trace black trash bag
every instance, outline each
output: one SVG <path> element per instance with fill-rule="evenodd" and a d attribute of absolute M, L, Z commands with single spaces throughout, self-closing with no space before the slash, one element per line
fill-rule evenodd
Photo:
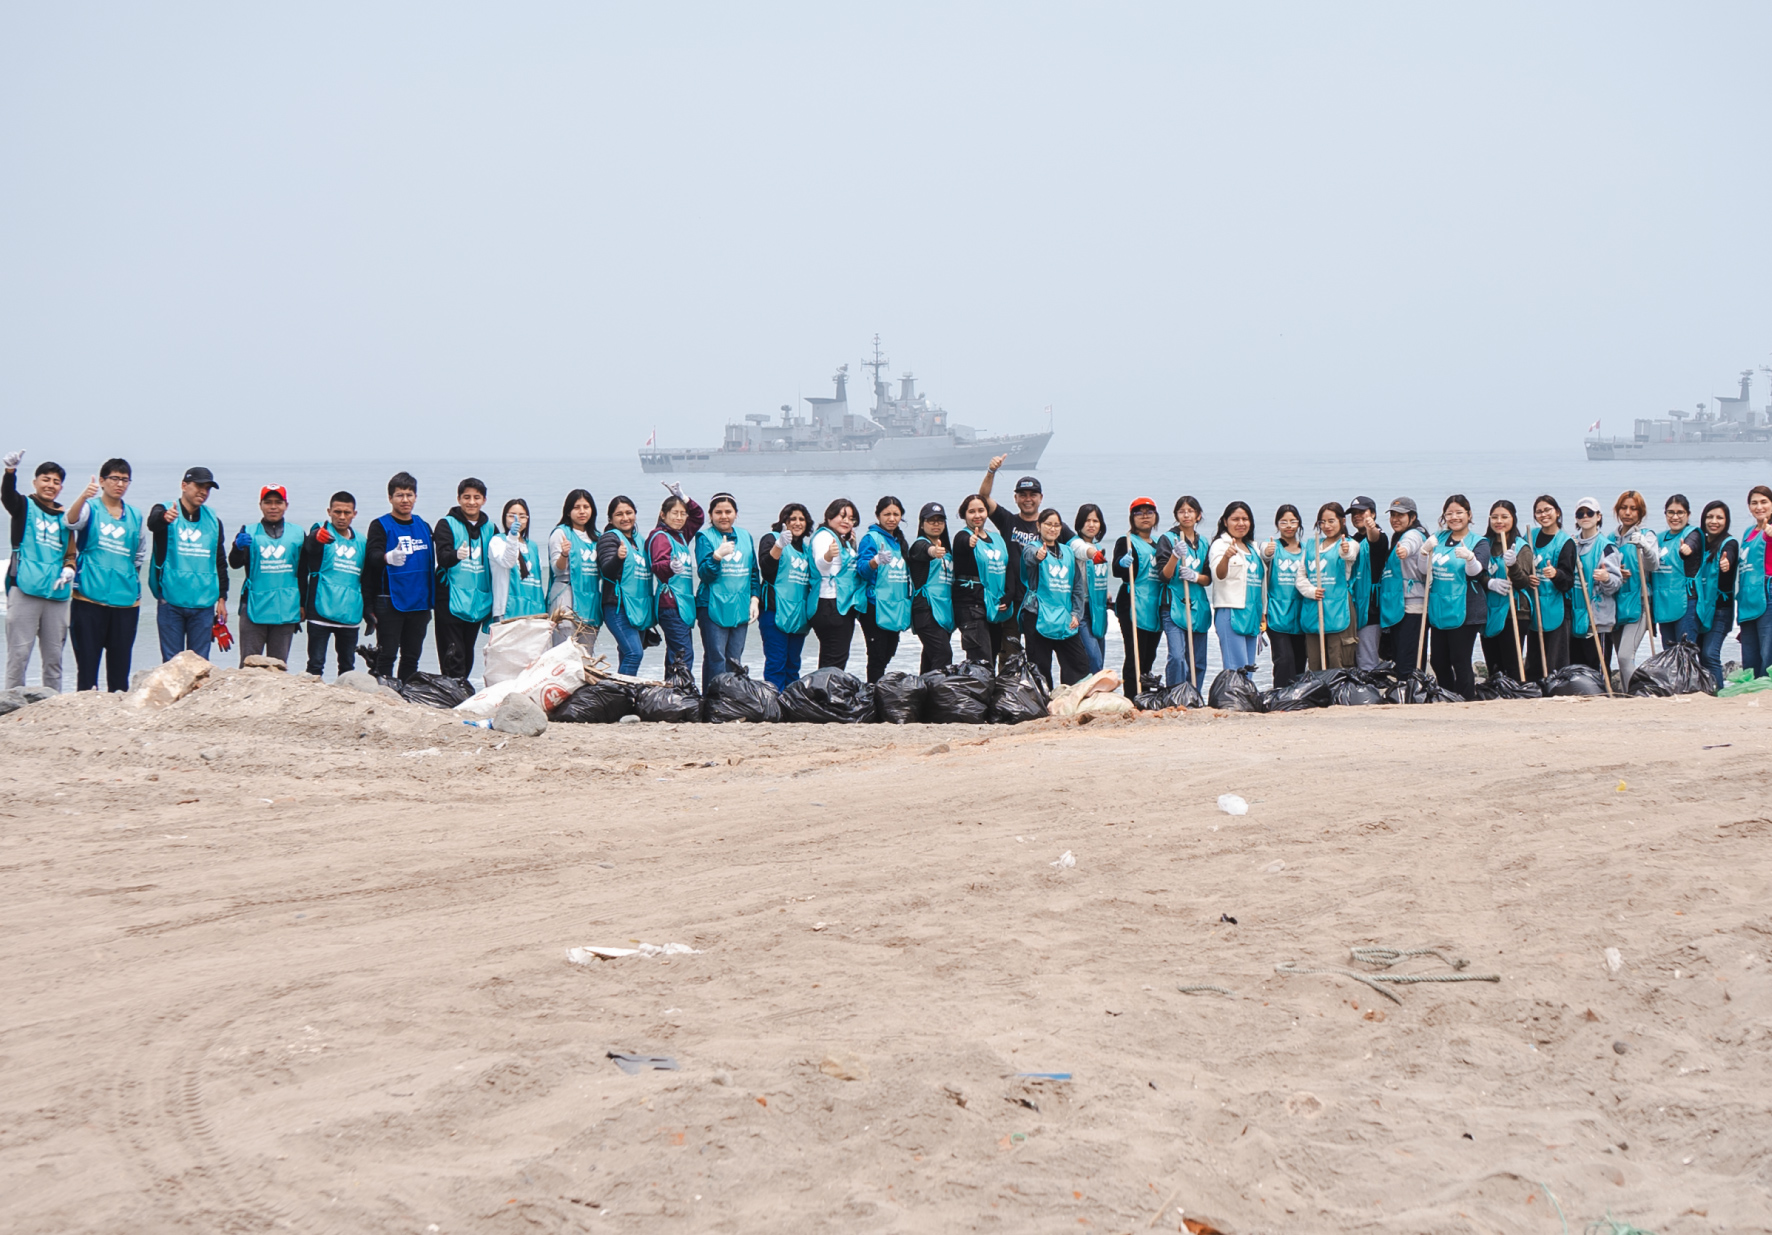
<path fill-rule="evenodd" d="M 894 671 L 885 674 L 872 686 L 874 703 L 875 719 L 882 723 L 893 724 L 915 723 L 924 720 L 928 693 L 931 683 L 928 678 Z"/>
<path fill-rule="evenodd" d="M 364 661 L 367 671 L 373 672 L 379 652 L 378 646 L 373 643 L 359 643 L 355 649 L 356 655 Z"/>
<path fill-rule="evenodd" d="M 857 724 L 874 720 L 874 695 L 863 680 L 838 668 L 825 666 L 793 682 L 780 695 L 782 719 L 799 723 L 832 724 Z"/>
<path fill-rule="evenodd" d="M 1246 666 L 1238 669 L 1224 669 L 1215 677 L 1208 690 L 1208 702 L 1211 707 L 1228 711 L 1264 713 L 1267 709 L 1260 690 L 1253 682 L 1254 666 Z"/>
<path fill-rule="evenodd" d="M 1333 693 L 1335 684 L 1346 676 L 1346 670 L 1335 669 L 1324 671 L 1308 671 L 1299 675 L 1288 685 L 1265 692 L 1263 699 L 1269 712 L 1290 712 L 1330 706 L 1334 702 Z"/>
<path fill-rule="evenodd" d="M 1385 702 L 1399 704 L 1416 704 L 1458 702 L 1464 701 L 1461 696 L 1442 687 L 1430 674 L 1423 670 L 1412 670 L 1396 679 L 1385 691 Z"/>
<path fill-rule="evenodd" d="M 399 690 L 403 698 L 410 702 L 441 709 L 451 709 L 470 698 L 475 692 L 471 684 L 465 679 L 450 678 L 420 671 L 412 679 L 401 684 Z"/>
<path fill-rule="evenodd" d="M 1475 693 L 1478 700 L 1519 699 L 1540 699 L 1544 693 L 1538 683 L 1521 683 L 1505 673 L 1498 670 L 1491 673 L 1486 681 L 1477 685 Z"/>
<path fill-rule="evenodd" d="M 691 671 L 685 665 L 678 665 L 667 674 L 664 685 L 640 687 L 635 696 L 635 710 L 644 722 L 691 723 L 700 721 L 702 702 Z"/>
<path fill-rule="evenodd" d="M 969 661 L 964 661 L 924 677 L 931 680 L 927 691 L 926 714 L 931 723 L 985 724 L 989 715 L 988 697 L 994 677 L 989 666 Z"/>
<path fill-rule="evenodd" d="M 613 723 L 636 711 L 636 689 L 632 684 L 604 677 L 587 683 L 575 691 L 548 714 L 550 721 L 573 723 Z"/>
<path fill-rule="evenodd" d="M 1383 704 L 1387 701 L 1386 692 L 1395 683 L 1394 673 L 1375 671 L 1344 670 L 1341 677 L 1331 684 L 1331 700 L 1335 706 L 1359 706 Z"/>
<path fill-rule="evenodd" d="M 1005 658 L 1001 672 L 992 680 L 987 697 L 988 716 L 991 723 L 1016 724 L 1046 716 L 1050 695 L 1049 684 L 1043 675 L 1022 654 Z"/>
<path fill-rule="evenodd" d="M 743 665 L 728 660 L 728 672 L 716 675 L 709 683 L 703 703 L 704 719 L 709 723 L 733 723 L 738 722 L 773 723 L 782 720 L 779 692 L 766 681 L 751 679 Z"/>
<path fill-rule="evenodd" d="M 1716 688 L 1710 674 L 1703 666 L 1698 649 L 1690 640 L 1684 640 L 1655 654 L 1633 671 L 1627 694 L 1636 697 L 1669 697 L 1680 694 L 1700 693 L 1714 695 Z"/>
<path fill-rule="evenodd" d="M 1588 665 L 1576 664 L 1551 672 L 1540 683 L 1544 697 L 1602 696 L 1607 694 L 1606 683 L 1598 671 Z"/>
<path fill-rule="evenodd" d="M 1164 687 L 1159 684 L 1134 698 L 1134 707 L 1141 711 L 1158 711 L 1176 707 L 1189 708 L 1202 708 L 1206 705 L 1197 688 L 1187 678 L 1173 686 Z"/>

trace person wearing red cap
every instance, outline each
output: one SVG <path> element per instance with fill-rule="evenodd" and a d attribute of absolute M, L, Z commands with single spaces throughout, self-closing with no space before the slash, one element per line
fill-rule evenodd
<path fill-rule="evenodd" d="M 269 656 L 287 663 L 292 640 L 302 621 L 301 591 L 297 575 L 303 537 L 286 524 L 288 497 L 285 486 L 269 485 L 262 487 L 259 502 L 262 520 L 238 532 L 227 559 L 230 568 L 247 572 L 241 595 L 239 648 L 242 665 L 248 656 Z"/>

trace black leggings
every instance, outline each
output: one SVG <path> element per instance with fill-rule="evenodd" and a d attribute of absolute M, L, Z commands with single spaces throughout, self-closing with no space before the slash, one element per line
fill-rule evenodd
<path fill-rule="evenodd" d="M 1511 623 L 1500 634 L 1493 636 L 1483 635 L 1481 640 L 1487 669 L 1492 679 L 1498 672 L 1523 682 L 1529 679 L 1523 660 L 1524 648 L 1516 649 L 1513 636 L 1513 629 Z M 1523 625 L 1521 631 L 1523 640 L 1526 633 Z"/>
<path fill-rule="evenodd" d="M 1570 664 L 1582 664 L 1593 668 L 1604 676 L 1611 677 L 1610 663 L 1616 640 L 1616 631 L 1600 632 L 1601 648 L 1596 650 L 1593 634 L 1570 638 L 1569 659 Z M 1619 683 L 1615 680 L 1611 683 L 1615 690 L 1620 689 Z"/>
<path fill-rule="evenodd" d="M 1531 631 L 1521 631 L 1527 643 L 1527 663 L 1530 677 L 1535 680 L 1541 679 L 1551 672 L 1567 667 L 1570 654 L 1569 623 L 1566 615 L 1564 621 L 1555 628 L 1544 631 L 1542 636 L 1544 655 L 1540 655 L 1540 638 L 1535 625 Z"/>
<path fill-rule="evenodd" d="M 922 646 L 922 650 L 919 673 L 925 673 L 951 665 L 953 658 L 952 639 L 953 631 L 940 627 L 926 601 L 919 598 L 913 605 L 913 616 L 912 627 Z"/>
<path fill-rule="evenodd" d="M 872 610 L 865 610 L 858 615 L 866 649 L 866 680 L 870 683 L 877 682 L 884 674 L 897 650 L 901 632 L 879 627 Z"/>
<path fill-rule="evenodd" d="M 129 688 L 132 654 L 139 621 L 139 607 L 111 607 L 74 596 L 70 610 L 69 633 L 76 661 L 78 691 L 96 690 L 101 660 L 105 669 L 107 688 L 110 692 L 126 692 Z"/>
<path fill-rule="evenodd" d="M 856 618 L 854 613 L 838 614 L 834 598 L 820 598 L 810 623 L 819 643 L 819 668 L 832 667 L 846 669 L 853 637 Z"/>
<path fill-rule="evenodd" d="M 1162 631 L 1137 628 L 1137 650 L 1136 661 L 1134 655 L 1134 622 L 1130 614 L 1130 606 L 1116 606 L 1115 615 L 1122 634 L 1125 653 L 1122 674 L 1122 688 L 1126 698 L 1134 698 L 1140 691 L 1139 681 L 1144 682 L 1147 691 L 1153 676 L 1152 667 L 1163 639 Z"/>
<path fill-rule="evenodd" d="M 1269 630 L 1268 635 L 1272 646 L 1273 682 L 1276 689 L 1289 685 L 1305 668 L 1307 663 L 1306 638 L 1303 633 L 1279 633 Z"/>
<path fill-rule="evenodd" d="M 1476 640 L 1481 631 L 1480 625 L 1469 624 L 1447 630 L 1431 629 L 1430 659 L 1435 677 L 1442 688 L 1452 691 L 1468 701 L 1475 697 L 1475 680 L 1472 659 Z"/>
<path fill-rule="evenodd" d="M 1079 635 L 1075 634 L 1056 640 L 1050 639 L 1040 633 L 1033 621 L 1029 621 L 1022 632 L 1028 660 L 1052 685 L 1051 668 L 1052 660 L 1055 654 L 1059 664 L 1058 684 L 1067 685 L 1076 683 L 1089 675 L 1088 654 Z"/>
<path fill-rule="evenodd" d="M 1016 635 L 1016 628 L 1012 617 L 993 623 L 984 617 L 981 609 L 969 612 L 956 612 L 957 628 L 960 634 L 962 652 L 968 661 L 986 665 L 995 670 L 1004 653 L 1004 645 Z"/>

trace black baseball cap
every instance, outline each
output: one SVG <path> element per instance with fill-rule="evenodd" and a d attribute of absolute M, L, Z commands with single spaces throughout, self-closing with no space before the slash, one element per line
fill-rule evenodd
<path fill-rule="evenodd" d="M 1030 475 L 1019 478 L 1014 487 L 1014 493 L 1028 492 L 1043 493 L 1041 482 L 1035 477 Z"/>
<path fill-rule="evenodd" d="M 1376 512 L 1376 502 L 1369 496 L 1356 496 L 1348 507 L 1349 512 L 1361 511 Z"/>
<path fill-rule="evenodd" d="M 946 518 L 944 507 L 939 502 L 930 502 L 923 505 L 920 511 L 919 518 L 919 523 L 932 519 L 939 519 L 945 522 Z"/>
<path fill-rule="evenodd" d="M 200 466 L 189 468 L 184 475 L 183 482 L 202 485 L 212 488 L 220 488 L 219 484 L 215 480 L 212 472 L 209 468 Z"/>

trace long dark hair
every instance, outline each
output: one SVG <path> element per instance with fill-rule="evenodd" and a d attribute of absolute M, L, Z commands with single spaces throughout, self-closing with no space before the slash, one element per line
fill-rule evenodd
<path fill-rule="evenodd" d="M 1321 527 L 1323 516 L 1327 513 L 1332 513 L 1338 518 L 1338 536 L 1345 536 L 1347 529 L 1347 518 L 1345 509 L 1339 502 L 1331 501 L 1323 504 L 1318 510 L 1314 527 L 1320 537 L 1321 533 Z"/>
<path fill-rule="evenodd" d="M 1446 528 L 1446 513 L 1455 503 L 1466 512 L 1467 518 L 1472 514 L 1472 507 L 1469 499 L 1461 493 L 1456 493 L 1447 497 L 1443 503 L 1440 519 L 1441 528 Z"/>
<path fill-rule="evenodd" d="M 1699 527 L 1704 536 L 1707 551 L 1715 551 L 1730 534 L 1732 519 L 1730 509 L 1726 503 L 1720 500 L 1712 500 L 1705 505 L 1699 519 Z M 1724 516 L 1724 527 L 1722 532 L 1713 534 L 1705 527 L 1708 515 L 1714 510 L 1720 510 Z"/>
<path fill-rule="evenodd" d="M 813 519 L 807 507 L 797 502 L 791 502 L 782 507 L 777 520 L 772 526 L 772 530 L 778 534 L 785 532 L 788 519 L 794 513 L 799 513 L 804 520 L 806 531 L 788 538 L 796 551 L 802 551 L 805 547 L 804 543 L 806 536 L 810 534 L 813 527 Z"/>
<path fill-rule="evenodd" d="M 508 526 L 510 511 L 515 507 L 521 507 L 526 515 L 522 529 L 518 534 L 521 541 L 527 542 L 529 526 L 532 516 L 526 501 L 520 498 L 513 498 L 506 502 L 501 511 L 499 532 L 509 536 Z M 519 577 L 527 581 L 530 576 L 527 554 L 520 552 L 518 556 Z"/>
<path fill-rule="evenodd" d="M 573 488 L 564 498 L 560 526 L 574 528 L 571 518 L 572 507 L 582 498 L 590 505 L 590 515 L 585 525 L 586 534 L 595 533 L 597 525 L 597 504 L 592 494 L 584 488 Z"/>
<path fill-rule="evenodd" d="M 1196 498 L 1190 495 L 1184 495 L 1176 500 L 1171 514 L 1177 519 L 1174 531 L 1177 536 L 1185 539 L 1182 535 L 1179 523 L 1179 512 L 1184 508 L 1189 508 L 1193 510 L 1196 516 L 1196 522 L 1194 536 L 1198 540 L 1198 520 L 1202 518 L 1204 514 L 1202 505 Z"/>
<path fill-rule="evenodd" d="M 1083 531 L 1088 518 L 1092 513 L 1101 524 L 1101 531 L 1092 543 L 1098 543 L 1106 538 L 1108 527 L 1105 515 L 1100 507 L 1093 503 L 1084 503 L 1079 508 L 1072 526 L 1079 538 L 1088 540 Z"/>
<path fill-rule="evenodd" d="M 1504 509 L 1509 513 L 1512 523 L 1509 531 L 1516 540 L 1522 538 L 1518 513 L 1514 503 L 1508 499 L 1500 499 L 1493 503 L 1490 509 L 1491 518 L 1496 510 Z M 1486 534 L 1492 545 L 1492 558 L 1504 553 L 1510 542 L 1491 527 Z"/>
<path fill-rule="evenodd" d="M 1274 517 L 1275 532 L 1278 533 L 1281 518 L 1287 514 L 1291 514 L 1298 522 L 1299 526 L 1297 534 L 1302 542 L 1302 536 L 1304 528 L 1301 514 L 1297 507 L 1290 503 L 1284 503 L 1277 508 Z"/>
<path fill-rule="evenodd" d="M 1241 539 L 1245 545 L 1252 544 L 1255 523 L 1252 511 L 1246 503 L 1240 500 L 1234 500 L 1226 506 L 1218 521 L 1214 539 L 1220 536 L 1228 535 L 1228 517 L 1240 509 L 1249 522 L 1250 531 Z"/>
<path fill-rule="evenodd" d="M 623 494 L 618 494 L 611 499 L 607 512 L 607 521 L 605 525 L 605 530 L 616 530 L 619 534 L 619 529 L 615 528 L 613 520 L 618 509 L 624 505 L 635 512 L 637 521 L 637 508 L 632 499 Z"/>
<path fill-rule="evenodd" d="M 831 501 L 826 508 L 823 521 L 820 526 L 829 530 L 836 534 L 836 530 L 831 525 L 831 521 L 846 508 L 852 514 L 852 528 L 847 538 L 839 536 L 839 540 L 843 541 L 853 548 L 856 541 L 854 525 L 859 524 L 859 511 L 854 502 L 846 498 L 838 498 Z"/>
<path fill-rule="evenodd" d="M 1554 497 L 1548 494 L 1541 494 L 1533 501 L 1533 509 L 1536 522 L 1536 507 L 1541 504 L 1549 504 L 1555 511 L 1557 515 L 1557 521 L 1560 529 L 1563 518 L 1563 512 L 1561 506 Z"/>

